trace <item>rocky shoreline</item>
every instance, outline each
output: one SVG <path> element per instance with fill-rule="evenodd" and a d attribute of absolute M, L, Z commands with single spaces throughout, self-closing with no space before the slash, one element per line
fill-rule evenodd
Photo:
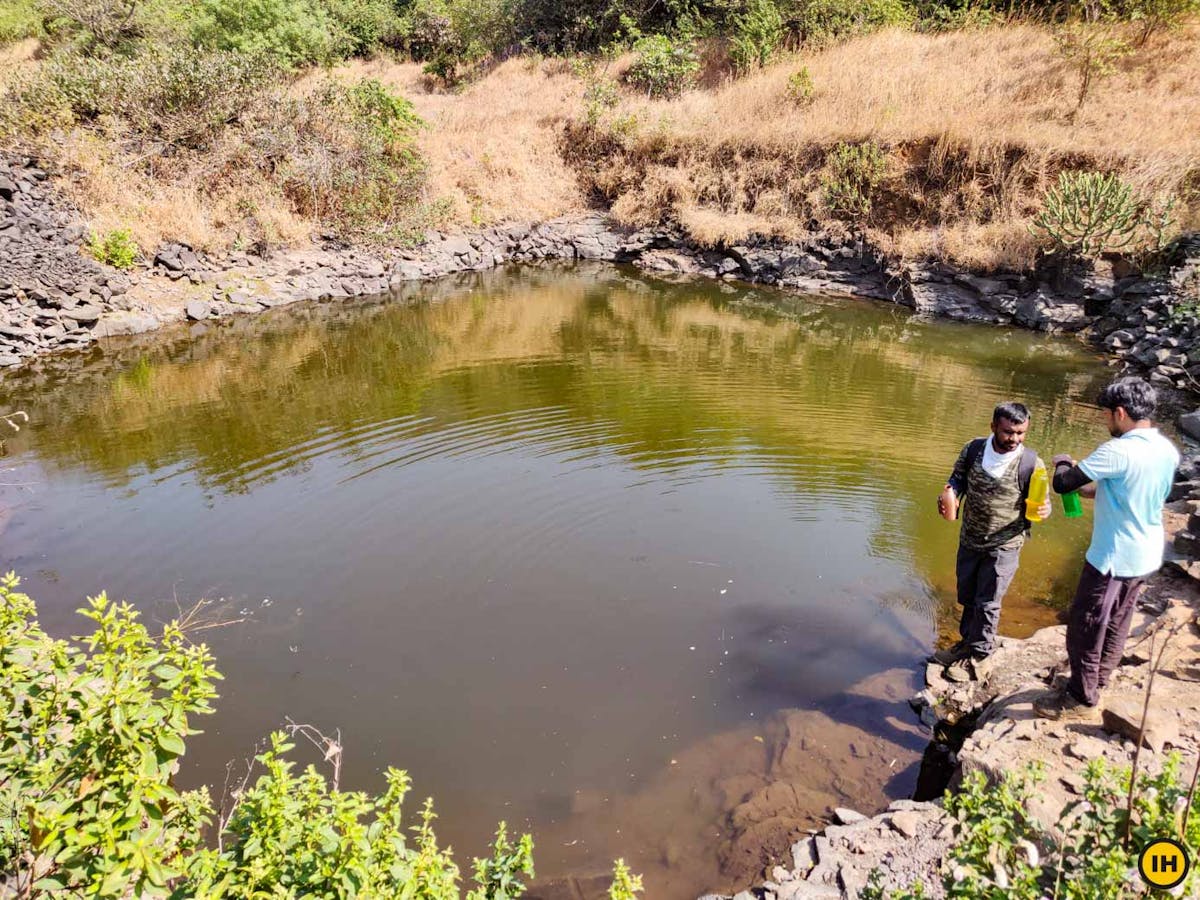
<path fill-rule="evenodd" d="M 1057 332 L 1082 332 L 1127 365 L 1172 388 L 1200 388 L 1200 234 L 1176 242 L 1168 269 L 1156 277 L 1142 277 L 1106 261 L 1085 270 L 977 275 L 940 264 L 892 263 L 860 239 L 817 233 L 800 242 L 765 240 L 716 249 L 698 247 L 672 226 L 635 230 L 616 227 L 601 213 L 587 213 L 534 224 L 506 224 L 455 235 L 431 234 L 419 248 L 367 250 L 331 243 L 260 254 L 240 250 L 218 261 L 181 244 L 166 244 L 128 274 L 97 263 L 81 252 L 87 231 L 78 213 L 55 194 L 48 173 L 29 157 L 0 157 L 0 368 L 15 366 L 44 353 L 82 348 L 102 337 L 144 332 L 173 323 L 217 319 L 303 301 L 322 301 L 397 291 L 415 282 L 508 264 L 577 259 L 629 263 L 654 272 L 760 283 L 800 292 L 852 295 L 900 304 L 928 316 Z"/>

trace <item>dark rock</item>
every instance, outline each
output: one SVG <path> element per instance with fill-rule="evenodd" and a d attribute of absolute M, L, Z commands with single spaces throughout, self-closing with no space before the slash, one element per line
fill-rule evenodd
<path fill-rule="evenodd" d="M 1200 440 L 1200 407 L 1198 409 L 1180 416 L 1178 420 L 1178 425 L 1181 431 L 1196 440 Z"/>
<path fill-rule="evenodd" d="M 1200 536 L 1187 531 L 1181 531 L 1176 534 L 1173 542 L 1173 546 L 1176 551 L 1194 559 L 1200 559 Z"/>

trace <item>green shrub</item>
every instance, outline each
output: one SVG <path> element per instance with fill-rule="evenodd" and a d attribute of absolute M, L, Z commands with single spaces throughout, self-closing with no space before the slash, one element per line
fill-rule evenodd
<path fill-rule="evenodd" d="M 392 94 L 377 81 L 367 80 L 352 86 L 330 78 L 311 94 L 283 99 L 272 105 L 269 116 L 249 138 L 251 154 L 248 163 L 268 166 L 296 211 L 319 219 L 348 232 L 381 237 L 407 229 L 414 216 L 424 218 L 429 211 L 422 208 L 426 164 L 415 146 L 415 136 L 422 123 L 407 100 Z"/>
<path fill-rule="evenodd" d="M 332 16 L 314 0 L 198 0 L 191 36 L 201 46 L 243 53 L 253 57 L 267 56 L 277 60 L 287 68 L 312 63 L 326 63 L 336 59 L 346 47 Z"/>
<path fill-rule="evenodd" d="M 1106 251 L 1134 251 L 1146 243 L 1152 231 L 1155 243 L 1164 244 L 1170 224 L 1170 207 L 1161 208 L 1139 197 L 1131 186 L 1118 175 L 1093 172 L 1062 172 L 1054 187 L 1047 193 L 1042 210 L 1034 220 L 1033 229 L 1048 238 L 1056 252 L 1085 257 L 1095 257 Z"/>
<path fill-rule="evenodd" d="M 493 847 L 492 857 L 487 860 L 476 858 L 474 862 L 474 879 L 479 889 L 468 894 L 468 900 L 517 900 L 525 891 L 525 884 L 517 879 L 522 876 L 534 877 L 531 835 L 524 834 L 515 847 L 508 838 L 506 824 L 503 820 L 499 825 Z"/>
<path fill-rule="evenodd" d="M 827 208 L 837 216 L 853 220 L 864 220 L 870 215 L 874 194 L 886 174 L 886 155 L 880 147 L 870 141 L 859 144 L 841 143 L 834 147 L 826 159 L 826 173 L 823 179 L 824 201 Z"/>
<path fill-rule="evenodd" d="M 414 0 L 403 16 L 399 32 L 401 43 L 415 60 L 426 62 L 425 72 L 449 85 L 457 83 L 463 76 L 463 70 L 469 70 L 491 54 L 498 52 L 516 39 L 507 0 Z"/>
<path fill-rule="evenodd" d="M 0 5 L 0 44 L 14 42 L 30 37 L 38 36 L 42 30 L 42 18 L 34 0 L 8 0 Z"/>
<path fill-rule="evenodd" d="M 783 19 L 773 0 L 750 0 L 745 11 L 734 20 L 734 27 L 730 43 L 731 60 L 736 71 L 744 73 L 755 67 L 761 68 L 767 65 L 779 49 L 785 33 Z"/>
<path fill-rule="evenodd" d="M 913 23 L 913 10 L 902 0 L 790 0 L 785 9 L 785 26 L 796 38 L 806 43 L 820 45 L 893 26 L 907 26 Z"/>
<path fill-rule="evenodd" d="M 948 2 L 933 1 L 915 3 L 917 30 L 930 33 L 936 33 L 967 29 L 988 27 L 999 20 L 999 15 L 992 7 L 989 1 L 975 2 L 971 0 Z"/>
<path fill-rule="evenodd" d="M 37 626 L 34 602 L 16 590 L 20 581 L 10 572 L 0 583 L 0 845 L 0 871 L 14 876 L 28 896 L 41 897 L 72 890 L 100 897 L 119 897 L 129 890 L 163 897 L 169 882 L 182 876 L 177 857 L 196 851 L 200 824 L 212 808 L 205 792 L 177 793 L 171 782 L 194 716 L 209 713 L 218 675 L 206 647 L 189 643 L 177 625 L 167 625 L 159 639 L 152 638 L 128 604 L 113 604 L 102 594 L 80 611 L 96 629 L 88 638 L 73 642 L 52 640 Z"/>
<path fill-rule="evenodd" d="M 804 106 L 811 102 L 814 92 L 814 83 L 807 67 L 803 67 L 790 75 L 788 79 L 785 91 L 789 101 L 798 106 Z"/>
<path fill-rule="evenodd" d="M 517 0 L 513 4 L 512 15 L 516 33 L 524 37 L 531 47 L 555 53 L 592 52 L 612 44 L 616 38 L 624 36 L 623 20 L 640 25 L 649 24 L 643 21 L 648 7 L 656 7 L 665 12 L 669 8 L 687 7 L 684 3 L 657 4 L 650 0 L 574 0 L 568 3 L 561 0 Z"/>
<path fill-rule="evenodd" d="M 690 40 L 674 39 L 662 34 L 640 37 L 633 46 L 636 57 L 625 76 L 629 82 L 645 90 L 648 96 L 657 97 L 676 96 L 692 84 L 700 66 L 699 59 Z"/>
<path fill-rule="evenodd" d="M 394 46 L 400 42 L 400 18 L 392 0 L 320 0 L 338 32 L 335 42 L 335 50 L 339 56 L 366 56 L 383 46 Z"/>
<path fill-rule="evenodd" d="M 115 117 L 138 135 L 158 139 L 178 147 L 199 148 L 206 146 L 221 128 L 247 113 L 252 103 L 276 83 L 278 71 L 269 58 L 230 51 L 212 51 L 180 45 L 156 46 L 133 57 L 114 55 L 101 58 L 70 51 L 56 53 L 47 63 L 11 91 L 7 100 L 17 107 L 18 114 L 36 130 L 42 122 L 49 124 L 89 122 L 102 116 Z"/>
<path fill-rule="evenodd" d="M 1147 890 L 1136 877 L 1137 860 L 1142 848 L 1157 838 L 1171 837 L 1182 842 L 1193 859 L 1200 842 L 1200 797 L 1192 798 L 1188 813 L 1189 785 L 1180 778 L 1178 753 L 1169 755 L 1158 775 L 1140 774 L 1134 796 L 1131 823 L 1127 801 L 1131 776 L 1128 769 L 1114 773 L 1102 759 L 1089 762 L 1085 770 L 1082 798 L 1065 806 L 1052 833 L 1048 832 L 1026 811 L 1041 773 L 1037 767 L 1005 778 L 999 785 L 990 785 L 979 771 L 967 776 L 958 794 L 946 794 L 945 808 L 957 821 L 958 835 L 944 865 L 943 885 L 947 896 L 1012 900 L 1092 900 L 1103 897 L 1112 900 L 1144 896 Z M 880 875 L 873 875 L 871 886 L 862 895 L 865 900 L 912 900 L 926 895 L 922 883 L 890 893 L 882 890 Z M 1199 881 L 1194 867 L 1178 892 L 1185 895 Z M 1124 837 L 1129 823 L 1129 843 Z"/>
<path fill-rule="evenodd" d="M 585 106 L 585 118 L 588 124 L 594 126 L 598 124 L 605 114 L 619 105 L 620 97 L 619 88 L 616 82 L 611 79 L 602 77 L 594 77 L 589 79 L 583 95 Z"/>
<path fill-rule="evenodd" d="M 93 233 L 89 238 L 88 248 L 93 257 L 99 261 L 119 269 L 131 269 L 140 251 L 140 249 L 127 229 L 115 229 L 102 236 Z"/>
<path fill-rule="evenodd" d="M 217 823 L 207 790 L 178 793 L 172 782 L 195 716 L 211 713 L 218 675 L 206 646 L 191 643 L 177 621 L 166 625 L 160 637 L 152 636 L 127 604 L 113 604 L 102 594 L 80 611 L 95 626 L 92 635 L 71 641 L 52 640 L 37 625 L 35 607 L 11 572 L 0 583 L 0 875 L 25 900 L 62 896 L 206 898 L 312 897 L 458 899 L 459 870 L 448 852 L 437 845 L 431 804 L 427 800 L 415 829 L 404 822 L 401 808 L 411 783 L 405 772 L 388 768 L 382 796 L 339 790 L 311 766 L 299 773 L 285 755 L 293 748 L 283 733 L 272 734 L 268 749 L 255 758 L 261 774 L 237 796 L 234 807 Z M 521 876 L 532 875 L 532 844 L 527 834 L 513 848 L 501 824 L 490 860 L 475 860 L 478 885 L 467 900 L 515 898 L 524 892 Z M 218 841 L 205 842 L 206 828 L 219 831 Z"/>

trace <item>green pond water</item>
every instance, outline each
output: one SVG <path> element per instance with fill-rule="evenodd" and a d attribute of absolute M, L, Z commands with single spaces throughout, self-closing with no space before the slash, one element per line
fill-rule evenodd
<path fill-rule="evenodd" d="M 509 269 L 415 288 L 405 296 L 312 306 L 109 344 L 83 355 L 49 361 L 0 381 L 0 405 L 27 410 L 31 424 L 8 439 L 0 542 L 4 567 L 18 570 L 53 633 L 83 630 L 73 610 L 99 589 L 136 602 L 154 620 L 208 597 L 212 615 L 244 621 L 204 633 L 225 675 L 217 713 L 190 744 L 181 780 L 222 786 L 228 761 L 244 758 L 286 716 L 344 736 L 344 787 L 380 788 L 386 764 L 409 769 L 418 795 L 436 797 L 439 832 L 462 856 L 481 853 L 496 820 L 534 831 L 539 873 L 552 897 L 559 877 L 604 871 L 621 854 L 646 874 L 658 899 L 729 887 L 749 871 L 715 850 L 737 830 L 727 813 L 740 800 L 730 765 L 770 770 L 771 722 L 790 709 L 897 748 L 886 780 L 861 767 L 862 808 L 911 792 L 923 739 L 906 708 L 923 656 L 956 620 L 952 592 L 957 527 L 937 518 L 934 501 L 963 442 L 985 432 L 994 403 L 1019 398 L 1035 411 L 1028 442 L 1043 454 L 1086 451 L 1104 437 L 1091 401 L 1106 369 L 1079 344 L 1000 329 L 918 321 L 898 307 L 861 301 L 809 298 L 722 283 L 661 281 L 618 266 Z M 1091 516 L 1069 522 L 1060 515 L 1036 530 L 1004 609 L 1003 631 L 1019 635 L 1053 621 L 1078 576 Z M 814 753 L 806 785 L 837 790 L 838 763 Z"/>

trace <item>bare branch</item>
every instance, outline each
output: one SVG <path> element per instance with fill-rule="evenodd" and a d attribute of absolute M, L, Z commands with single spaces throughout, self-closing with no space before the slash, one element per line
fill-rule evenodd
<path fill-rule="evenodd" d="M 333 773 L 332 786 L 335 791 L 339 789 L 341 767 L 343 751 L 340 729 L 335 730 L 335 738 L 329 737 L 311 725 L 297 723 L 289 717 L 286 717 L 288 733 L 294 736 L 298 734 L 304 737 L 322 753 L 324 761 L 331 763 L 333 767 Z"/>

